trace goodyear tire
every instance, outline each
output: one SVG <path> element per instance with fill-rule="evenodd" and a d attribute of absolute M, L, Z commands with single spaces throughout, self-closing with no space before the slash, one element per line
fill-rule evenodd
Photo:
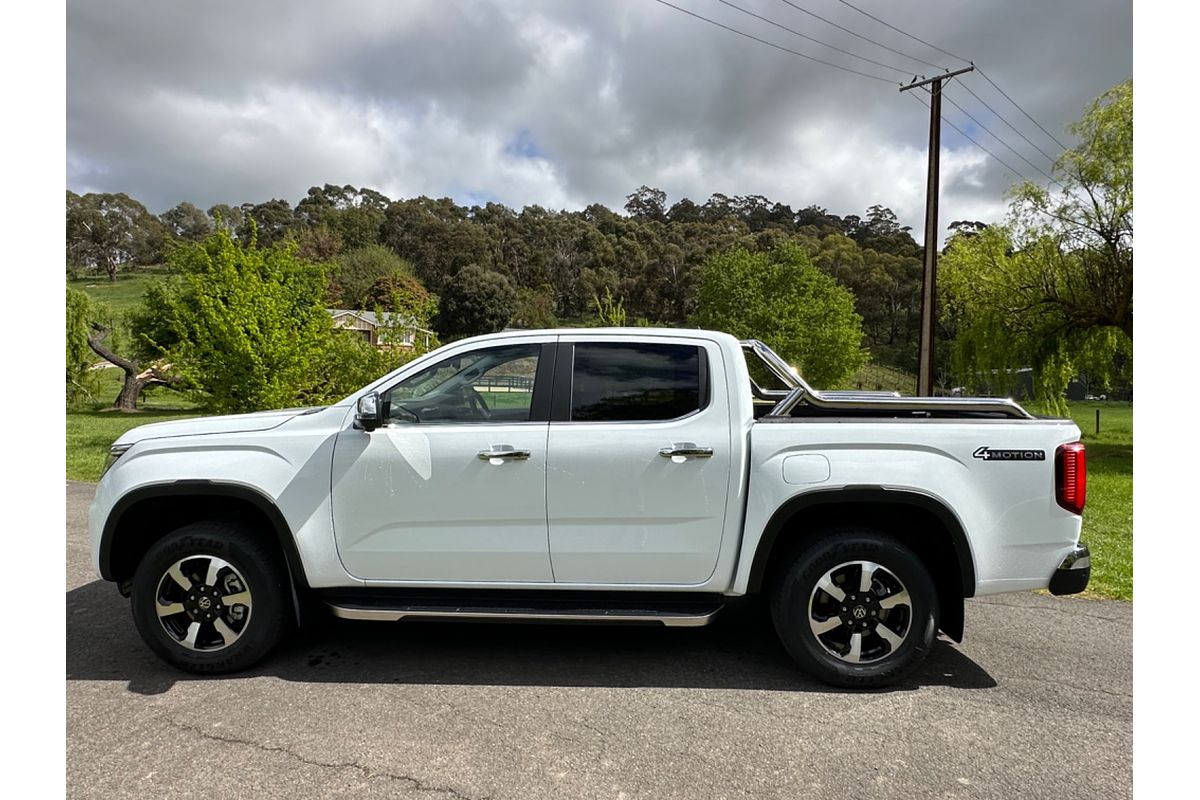
<path fill-rule="evenodd" d="M 134 576 L 131 594 L 131 610 L 138 632 L 149 647 L 166 662 L 187 672 L 213 674 L 241 671 L 260 661 L 278 644 L 287 629 L 290 593 L 285 570 L 276 553 L 262 542 L 249 527 L 230 519 L 190 523 L 154 543 L 140 561 Z"/>

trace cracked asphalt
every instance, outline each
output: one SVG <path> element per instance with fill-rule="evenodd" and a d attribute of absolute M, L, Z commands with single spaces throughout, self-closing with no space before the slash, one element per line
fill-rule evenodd
<path fill-rule="evenodd" d="M 92 484 L 67 483 L 67 792 L 69 797 L 274 798 L 796 798 L 1128 798 L 1132 782 L 1132 605 L 1019 593 L 968 601 L 966 643 L 939 642 L 920 673 L 900 688 L 867 694 L 833 691 L 795 671 L 755 602 L 728 609 L 708 628 L 692 629 L 420 623 L 380 624 L 328 620 L 298 634 L 264 664 L 241 676 L 202 679 L 173 671 L 144 649 L 133 628 L 126 601 L 92 572 L 85 528 Z"/>

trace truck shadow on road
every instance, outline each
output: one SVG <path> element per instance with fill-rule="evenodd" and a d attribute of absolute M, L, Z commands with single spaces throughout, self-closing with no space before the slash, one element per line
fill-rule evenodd
<path fill-rule="evenodd" d="M 712 625 L 701 629 L 586 625 L 490 624 L 430 622 L 374 623 L 315 618 L 256 669 L 230 678 L 271 676 L 294 682 L 336 683 L 549 686 L 634 688 L 647 687 L 746 689 L 798 692 L 839 692 L 798 672 L 777 640 L 762 603 L 752 597 L 724 610 Z M 67 592 L 66 679 L 124 681 L 131 692 L 150 695 L 166 692 L 178 682 L 230 679 L 188 675 L 167 666 L 148 651 L 135 631 L 126 600 L 108 582 L 95 581 Z M 913 690 L 926 685 L 982 690 L 997 686 L 995 680 L 981 667 L 948 641 L 939 640 L 921 669 L 907 681 L 887 691 Z"/>

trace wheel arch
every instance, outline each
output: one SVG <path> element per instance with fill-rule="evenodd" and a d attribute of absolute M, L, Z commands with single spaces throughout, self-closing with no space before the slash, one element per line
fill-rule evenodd
<path fill-rule="evenodd" d="M 963 526 L 957 515 L 937 498 L 920 492 L 884 488 L 879 486 L 857 486 L 848 488 L 808 492 L 792 497 L 778 508 L 766 525 L 756 548 L 749 575 L 747 592 L 758 593 L 769 583 L 773 569 L 785 561 L 788 555 L 815 534 L 834 525 L 859 524 L 869 525 L 896 536 L 919 556 L 927 566 L 938 590 L 942 616 L 940 627 L 952 639 L 962 642 L 964 623 L 964 599 L 975 594 L 976 574 L 970 544 Z M 918 526 L 930 527 L 936 532 L 933 537 L 916 535 L 913 531 Z"/>
<path fill-rule="evenodd" d="M 297 614 L 300 608 L 297 592 L 309 589 L 303 565 L 289 525 L 272 499 L 257 489 L 241 484 L 204 480 L 181 480 L 172 482 L 139 487 L 120 498 L 110 511 L 104 525 L 99 546 L 98 566 L 102 578 L 117 583 L 124 593 L 140 559 L 154 541 L 187 523 L 206 519 L 237 518 L 257 523 L 267 537 L 277 548 L 286 568 Z M 140 529 L 145 531 L 143 535 L 136 533 Z"/>

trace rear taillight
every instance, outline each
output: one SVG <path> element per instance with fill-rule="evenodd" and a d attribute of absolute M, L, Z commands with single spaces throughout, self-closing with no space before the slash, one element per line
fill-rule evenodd
<path fill-rule="evenodd" d="M 1058 504 L 1072 513 L 1081 514 L 1086 501 L 1086 457 L 1084 445 L 1080 441 L 1059 446 L 1056 455 L 1056 497 Z"/>

